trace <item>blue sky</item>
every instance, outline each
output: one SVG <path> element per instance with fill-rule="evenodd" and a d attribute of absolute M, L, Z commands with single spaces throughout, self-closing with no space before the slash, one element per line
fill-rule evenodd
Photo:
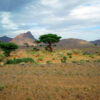
<path fill-rule="evenodd" d="M 4 36 L 4 35 L 12 37 L 14 37 L 19 34 L 22 33 L 29 31 L 31 31 L 33 35 L 37 38 L 40 36 L 38 35 L 40 35 L 48 33 L 52 33 L 60 35 L 64 38 L 78 38 L 90 41 L 93 40 L 100 39 L 100 0 L 0 0 L 0 36 Z"/>

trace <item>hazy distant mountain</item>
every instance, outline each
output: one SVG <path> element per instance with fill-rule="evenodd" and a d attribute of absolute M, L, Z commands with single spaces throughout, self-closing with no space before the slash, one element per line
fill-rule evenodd
<path fill-rule="evenodd" d="M 31 46 L 36 44 L 33 42 L 36 40 L 32 34 L 30 33 L 32 32 L 26 32 L 28 33 L 24 33 L 19 35 L 14 38 L 11 42 L 15 43 L 20 46 L 24 46 L 26 43 Z"/>
<path fill-rule="evenodd" d="M 96 41 L 91 41 L 91 43 L 98 45 L 100 45 L 100 40 L 94 40 Z"/>
<path fill-rule="evenodd" d="M 0 41 L 5 42 L 9 42 L 13 39 L 12 38 L 5 36 L 1 37 L 0 36 Z"/>
<path fill-rule="evenodd" d="M 79 39 L 69 38 L 71 39 L 64 39 L 62 40 L 58 43 L 56 44 L 63 47 L 72 47 L 70 48 L 79 47 L 86 47 L 93 46 L 93 44 L 87 41 Z"/>

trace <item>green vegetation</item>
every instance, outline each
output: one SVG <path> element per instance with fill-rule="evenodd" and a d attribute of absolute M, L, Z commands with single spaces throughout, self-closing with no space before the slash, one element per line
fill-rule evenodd
<path fill-rule="evenodd" d="M 19 48 L 18 47 L 16 44 L 12 43 L 6 43 L 0 42 L 0 48 L 4 51 L 4 55 L 7 57 L 10 56 L 10 53 L 15 50 Z"/>
<path fill-rule="evenodd" d="M 82 54 L 85 55 L 90 55 L 90 53 L 86 51 Z"/>
<path fill-rule="evenodd" d="M 72 50 L 74 55 L 75 53 L 76 55 L 81 53 L 81 51 L 76 49 Z"/>
<path fill-rule="evenodd" d="M 66 63 L 67 57 L 65 55 L 61 60 L 62 63 Z"/>
<path fill-rule="evenodd" d="M 41 56 L 37 59 L 40 61 L 43 61 L 43 56 Z"/>
<path fill-rule="evenodd" d="M 0 87 L 0 91 L 2 91 L 4 88 L 5 87 L 1 85 Z"/>
<path fill-rule="evenodd" d="M 69 57 L 70 58 L 72 58 L 71 54 Z"/>
<path fill-rule="evenodd" d="M 29 97 L 27 97 L 26 100 L 33 100 Z"/>
<path fill-rule="evenodd" d="M 68 52 L 67 54 L 68 56 L 72 56 L 72 52 Z"/>
<path fill-rule="evenodd" d="M 34 46 L 33 51 L 39 51 L 39 49 L 35 47 Z"/>
<path fill-rule="evenodd" d="M 52 52 L 53 51 L 52 44 L 56 43 L 60 41 L 61 37 L 56 35 L 57 34 L 47 34 L 45 35 L 41 35 L 39 39 L 40 40 L 36 40 L 40 43 L 44 43 L 48 44 L 49 51 Z"/>
<path fill-rule="evenodd" d="M 34 63 L 34 60 L 31 58 L 25 58 L 17 59 L 15 58 L 11 60 L 7 60 L 5 64 L 18 64 L 22 62 L 26 62 L 24 63 L 30 62 Z"/>
<path fill-rule="evenodd" d="M 0 62 L 4 60 L 5 58 L 4 54 L 0 54 Z"/>
<path fill-rule="evenodd" d="M 47 64 L 51 64 L 51 61 L 46 61 Z"/>

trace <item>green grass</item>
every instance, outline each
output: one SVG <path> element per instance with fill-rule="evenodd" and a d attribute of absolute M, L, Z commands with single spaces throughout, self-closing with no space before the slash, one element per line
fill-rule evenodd
<path fill-rule="evenodd" d="M 28 63 L 26 62 L 36 62 L 31 58 L 23 58 L 19 59 L 15 58 L 11 60 L 7 60 L 5 64 L 18 64 L 22 62 Z"/>
<path fill-rule="evenodd" d="M 0 86 L 0 90 L 1 92 L 4 88 L 4 86 Z"/>

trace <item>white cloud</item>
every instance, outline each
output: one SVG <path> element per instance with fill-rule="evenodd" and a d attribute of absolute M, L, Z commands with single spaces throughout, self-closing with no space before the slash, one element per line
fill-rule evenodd
<path fill-rule="evenodd" d="M 12 29 L 10 30 L 14 30 L 18 29 L 18 26 L 12 21 L 10 17 L 11 17 L 10 13 L 6 12 L 3 12 L 1 15 L 1 23 L 3 28 L 8 30 Z"/>
<path fill-rule="evenodd" d="M 100 27 L 100 1 L 98 0 L 38 0 L 35 2 L 31 2 L 25 6 L 23 7 L 18 11 L 7 13 L 9 12 L 3 13 L 2 14 L 2 26 L 7 32 L 8 33 L 10 32 L 11 36 L 17 35 L 24 32 L 28 31 L 32 31 L 35 36 L 37 37 L 42 34 L 47 33 L 56 33 L 64 38 L 72 37 L 76 37 L 75 36 L 80 38 L 80 37 L 84 39 L 93 39 L 92 36 L 95 39 L 100 36 L 100 32 L 99 34 L 98 31 L 95 27 Z M 9 28 L 10 31 L 8 31 Z M 97 34 L 98 32 L 98 36 Z M 88 38 L 87 37 L 88 35 Z"/>
<path fill-rule="evenodd" d="M 100 19 L 100 5 L 96 5 L 98 6 L 81 6 L 77 8 L 72 10 L 70 16 L 73 16 L 74 18 L 81 19 L 89 19 L 87 20 L 96 19 Z"/>

